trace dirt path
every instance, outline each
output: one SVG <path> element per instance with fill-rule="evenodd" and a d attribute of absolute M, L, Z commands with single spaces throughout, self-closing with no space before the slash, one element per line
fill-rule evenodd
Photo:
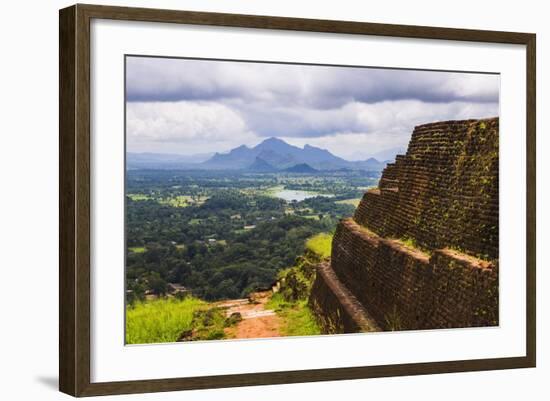
<path fill-rule="evenodd" d="M 228 317 L 237 312 L 241 314 L 242 320 L 234 326 L 225 329 L 226 335 L 230 338 L 254 338 L 277 337 L 281 336 L 280 331 L 280 319 L 273 310 L 265 309 L 265 306 L 269 299 L 271 291 L 252 293 L 249 299 L 238 299 L 219 303 L 217 306 L 227 308 L 226 315 Z"/>

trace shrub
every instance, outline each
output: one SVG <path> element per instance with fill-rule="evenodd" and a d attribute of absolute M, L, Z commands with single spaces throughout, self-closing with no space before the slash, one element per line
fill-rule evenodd
<path fill-rule="evenodd" d="M 332 235 L 325 233 L 321 233 L 309 239 L 306 243 L 306 248 L 320 256 L 323 259 L 330 257 L 331 253 L 332 243 Z"/>

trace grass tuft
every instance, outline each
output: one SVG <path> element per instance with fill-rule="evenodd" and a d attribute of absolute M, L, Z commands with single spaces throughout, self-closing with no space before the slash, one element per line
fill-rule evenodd
<path fill-rule="evenodd" d="M 332 243 L 332 238 L 333 238 L 332 234 L 325 233 L 321 233 L 316 235 L 309 239 L 306 243 L 306 248 L 311 251 L 315 253 L 324 259 L 330 257 L 331 253 Z"/>
<path fill-rule="evenodd" d="M 147 249 L 143 246 L 138 246 L 134 247 L 129 247 L 128 250 L 134 253 L 144 253 L 146 250 Z"/>
<path fill-rule="evenodd" d="M 300 300 L 296 302 L 289 302 L 285 300 L 282 294 L 276 293 L 271 298 L 266 305 L 266 309 L 272 309 L 280 316 L 283 322 L 281 329 L 281 335 L 286 336 L 320 335 L 321 331 L 315 320 L 313 315 L 307 304 L 307 300 Z"/>

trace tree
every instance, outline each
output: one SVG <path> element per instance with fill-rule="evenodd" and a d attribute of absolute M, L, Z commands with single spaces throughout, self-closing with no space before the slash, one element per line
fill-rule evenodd
<path fill-rule="evenodd" d="M 150 276 L 148 280 L 149 288 L 157 295 L 162 296 L 166 295 L 167 291 L 167 285 L 166 281 L 162 278 L 160 276 L 157 272 L 153 272 Z"/>

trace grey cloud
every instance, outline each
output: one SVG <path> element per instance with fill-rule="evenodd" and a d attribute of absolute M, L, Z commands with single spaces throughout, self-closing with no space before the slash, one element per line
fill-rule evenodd
<path fill-rule="evenodd" d="M 145 150 L 147 146 L 162 148 L 160 143 L 188 145 L 200 151 L 218 151 L 220 146 L 227 148 L 236 144 L 250 144 L 270 136 L 293 138 L 299 142 L 323 145 L 346 152 L 342 136 L 354 136 L 359 144 L 371 137 L 370 147 L 402 146 L 415 125 L 437 120 L 489 117 L 499 114 L 499 75 L 364 68 L 313 66 L 155 58 L 129 57 L 127 61 L 127 82 L 128 140 Z"/>
<path fill-rule="evenodd" d="M 298 106 L 290 107 L 277 106 L 267 107 L 265 105 L 236 103 L 225 103 L 231 108 L 238 111 L 250 130 L 263 137 L 278 136 L 310 138 L 331 135 L 337 132 L 358 133 L 365 133 L 374 131 L 384 126 L 387 133 L 391 128 L 402 127 L 410 131 L 415 125 L 432 121 L 449 119 L 476 118 L 495 116 L 499 114 L 498 103 L 477 103 L 460 101 L 431 103 L 418 100 L 386 100 L 381 102 L 369 103 L 353 101 L 336 108 L 324 109 Z"/>
<path fill-rule="evenodd" d="M 127 62 L 127 101 L 225 100 L 238 98 L 250 102 L 263 102 L 277 104 L 304 106 L 323 109 L 338 107 L 353 101 L 372 103 L 388 100 L 414 99 L 429 102 L 469 101 L 482 103 L 498 101 L 498 75 L 365 68 L 314 66 L 200 60 L 128 57 Z"/>
<path fill-rule="evenodd" d="M 235 106 L 246 121 L 249 128 L 261 136 L 266 137 L 283 135 L 293 137 L 312 137 L 329 135 L 335 132 L 364 132 L 369 130 L 368 124 L 361 124 L 358 119 L 357 108 L 354 104 L 349 103 L 341 107 L 328 109 L 318 109 L 310 107 L 297 106 L 293 107 L 263 107 L 263 105 L 248 104 Z"/>
<path fill-rule="evenodd" d="M 488 103 L 498 101 L 498 76 L 484 75 L 483 81 L 492 81 L 493 85 L 478 86 L 480 74 L 474 74 L 422 71 L 368 69 L 355 71 L 345 70 L 337 74 L 339 80 L 330 82 L 330 86 L 324 92 L 324 98 L 333 98 L 351 101 L 351 100 L 369 103 L 391 100 L 417 100 L 432 103 L 443 103 L 455 101 L 467 101 L 479 103 Z"/>

